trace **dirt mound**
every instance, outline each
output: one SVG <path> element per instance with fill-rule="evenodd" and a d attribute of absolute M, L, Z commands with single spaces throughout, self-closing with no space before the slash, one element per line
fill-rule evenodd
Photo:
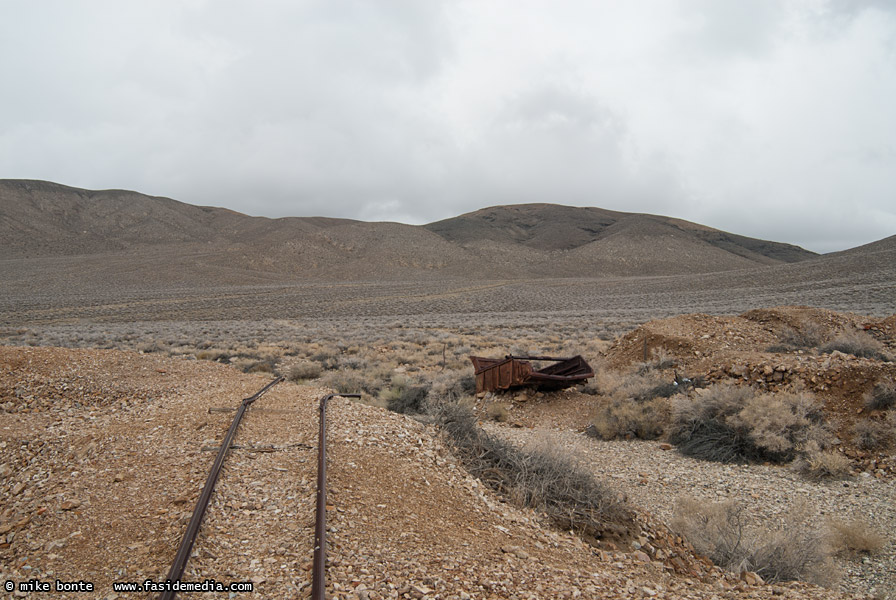
<path fill-rule="evenodd" d="M 265 376 L 248 375 L 214 363 L 120 352 L 0 347 L 1 406 L 12 403 L 14 410 L 0 410 L 0 495 L 6 499 L 0 514 L 0 568 L 3 580 L 91 581 L 99 598 L 112 595 L 112 581 L 163 580 L 214 454 L 204 449 L 216 445 L 230 424 L 230 414 L 208 412 L 212 406 L 234 406 L 269 380 Z M 330 593 L 343 598 L 523 598 L 663 596 L 669 598 L 710 598 L 722 591 L 759 598 L 841 598 L 840 594 L 797 583 L 777 586 L 753 586 L 695 560 L 681 563 L 678 576 L 664 559 L 680 558 L 681 542 L 642 519 L 641 551 L 597 550 L 570 534 L 543 528 L 538 513 L 511 508 L 464 472 L 431 426 L 381 410 L 337 399 L 330 408 Z M 313 533 L 316 401 L 326 390 L 286 383 L 274 387 L 247 412 L 197 540 L 185 580 L 250 581 L 262 597 L 300 597 L 307 592 Z M 135 400 L 119 406 L 101 399 L 74 409 L 85 397 L 74 383 L 92 381 L 91 393 L 100 396 L 106 383 L 115 382 Z M 50 381 L 57 398 L 33 411 L 23 398 L 42 393 Z"/>
<path fill-rule="evenodd" d="M 696 314 L 649 322 L 620 338 L 607 351 L 609 366 L 621 370 L 660 359 L 671 361 L 677 371 L 692 378 L 701 377 L 708 382 L 729 382 L 772 391 L 796 386 L 811 391 L 824 403 L 827 415 L 846 440 L 856 419 L 869 414 L 864 404 L 864 397 L 877 383 L 896 379 L 896 363 L 873 358 L 855 356 L 839 350 L 819 350 L 845 336 L 861 336 L 869 344 L 875 343 L 891 354 L 896 345 L 896 316 L 880 320 L 858 315 L 800 306 L 787 306 L 768 309 L 751 310 L 737 317 L 719 317 Z"/>

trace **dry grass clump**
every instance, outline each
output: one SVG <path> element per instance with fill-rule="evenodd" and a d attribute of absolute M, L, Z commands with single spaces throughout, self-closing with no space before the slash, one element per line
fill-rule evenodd
<path fill-rule="evenodd" d="M 668 433 L 669 440 L 684 454 L 711 461 L 724 462 L 766 461 L 784 463 L 794 459 L 810 440 L 816 442 L 822 449 L 827 445 L 830 435 L 824 427 L 821 407 L 809 394 L 801 393 L 756 394 L 751 388 L 717 385 L 690 397 L 676 399 L 673 403 L 671 422 Z"/>
<path fill-rule="evenodd" d="M 507 422 L 510 418 L 510 414 L 509 410 L 511 406 L 509 403 L 499 402 L 494 402 L 486 405 L 486 416 L 489 420 L 493 420 L 499 422 Z"/>
<path fill-rule="evenodd" d="M 376 396 L 382 387 L 381 381 L 358 371 L 347 370 L 327 371 L 321 378 L 322 385 L 335 389 L 339 393 L 365 393 L 372 396 Z"/>
<path fill-rule="evenodd" d="M 472 396 L 475 392 L 476 388 L 475 377 L 471 374 L 473 369 L 469 369 L 463 370 L 448 370 L 441 372 L 430 378 L 430 396 L 434 401 L 441 402 L 456 402 L 466 397 Z"/>
<path fill-rule="evenodd" d="M 795 350 L 815 348 L 822 344 L 825 338 L 825 333 L 824 329 L 820 324 L 813 322 L 806 322 L 801 324 L 799 328 L 785 327 L 779 335 L 779 343 L 771 346 L 766 350 L 770 352 L 790 352 Z"/>
<path fill-rule="evenodd" d="M 812 526 L 812 520 L 801 506 L 785 515 L 776 529 L 768 529 L 750 523 L 743 505 L 733 501 L 714 503 L 685 498 L 676 503 L 672 527 L 686 538 L 698 552 L 705 555 L 717 565 L 733 572 L 751 571 L 758 574 L 767 582 L 801 580 L 821 584 L 831 584 L 831 569 L 830 552 L 824 531 Z"/>
<path fill-rule="evenodd" d="M 823 353 L 831 353 L 836 351 L 862 358 L 869 358 L 888 362 L 891 358 L 884 345 L 863 331 L 855 330 L 849 330 L 839 335 L 833 340 L 822 346 L 819 350 Z"/>
<path fill-rule="evenodd" d="M 667 401 L 660 399 L 641 401 L 626 399 L 613 398 L 597 408 L 587 433 L 604 440 L 621 439 L 657 439 L 663 435 L 670 413 L 670 407 Z"/>
<path fill-rule="evenodd" d="M 637 370 L 638 374 L 644 374 L 653 371 L 658 371 L 672 369 L 678 365 L 677 361 L 662 348 L 656 348 L 652 350 L 652 357 L 649 361 L 637 364 Z"/>
<path fill-rule="evenodd" d="M 662 380 L 652 369 L 639 369 L 636 373 L 624 375 L 603 370 L 598 371 L 595 386 L 608 397 L 599 403 L 591 419 L 591 425 L 587 431 L 590 435 L 606 440 L 621 438 L 656 439 L 663 434 L 670 412 L 668 397 L 681 391 L 678 386 Z"/>
<path fill-rule="evenodd" d="M 888 410 L 896 406 L 896 383 L 892 382 L 878 382 L 871 391 L 866 394 L 864 398 L 866 407 L 870 410 Z"/>
<path fill-rule="evenodd" d="M 225 350 L 215 349 L 205 349 L 195 352 L 196 358 L 201 360 L 218 361 L 224 362 L 230 358 L 229 352 Z"/>
<path fill-rule="evenodd" d="M 852 430 L 853 436 L 853 443 L 860 449 L 868 451 L 881 451 L 886 450 L 893 446 L 896 441 L 896 413 L 890 413 L 887 418 L 881 420 L 868 418 L 857 421 L 853 426 Z"/>
<path fill-rule="evenodd" d="M 253 356 L 239 356 L 231 359 L 230 364 L 247 373 L 272 373 L 276 372 L 277 358 L 261 358 Z"/>
<path fill-rule="evenodd" d="M 388 409 L 394 412 L 406 414 L 418 414 L 426 412 L 426 402 L 430 387 L 426 384 L 415 383 L 407 378 L 399 376 L 393 376 L 389 387 L 380 391 L 380 398 Z"/>
<path fill-rule="evenodd" d="M 482 430 L 477 424 L 475 414 L 468 408 L 459 403 L 443 403 L 437 407 L 436 420 L 467 469 L 475 476 L 519 505 L 543 511 L 559 526 L 596 540 L 609 537 L 622 538 L 630 536 L 633 531 L 633 513 L 618 493 L 593 478 L 590 473 L 556 448 L 548 448 L 524 451 Z"/>
<path fill-rule="evenodd" d="M 338 367 L 339 355 L 335 352 L 328 350 L 319 350 L 310 355 L 310 360 L 319 363 L 324 370 L 331 370 Z"/>
<path fill-rule="evenodd" d="M 830 540 L 833 551 L 837 554 L 845 555 L 866 554 L 871 555 L 879 553 L 886 544 L 886 538 L 869 526 L 866 522 L 857 519 L 848 522 L 833 520 L 827 524 L 830 531 Z"/>
<path fill-rule="evenodd" d="M 834 450 L 821 450 L 816 442 L 812 441 L 807 444 L 807 448 L 793 461 L 792 466 L 794 470 L 809 479 L 817 480 L 830 479 L 845 479 L 851 475 L 851 461 L 844 455 Z"/>
<path fill-rule="evenodd" d="M 288 380 L 297 382 L 307 380 L 316 379 L 321 376 L 323 369 L 319 363 L 311 361 L 302 361 L 291 365 L 288 369 L 286 376 Z"/>

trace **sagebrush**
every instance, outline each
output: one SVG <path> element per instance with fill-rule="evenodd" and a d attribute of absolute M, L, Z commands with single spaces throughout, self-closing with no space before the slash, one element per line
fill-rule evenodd
<path fill-rule="evenodd" d="M 752 388 L 717 385 L 687 397 L 677 397 L 673 403 L 668 438 L 684 454 L 707 460 L 721 462 L 765 461 L 783 463 L 793 460 L 809 441 L 814 441 L 822 450 L 827 446 L 831 437 L 825 426 L 821 406 L 809 394 L 785 392 L 757 394 Z"/>
<path fill-rule="evenodd" d="M 836 351 L 862 358 L 868 358 L 885 361 L 892 359 L 882 343 L 863 331 L 855 330 L 850 330 L 841 334 L 831 341 L 823 345 L 820 349 L 822 353 L 831 353 Z"/>
<path fill-rule="evenodd" d="M 784 515 L 776 528 L 764 527 L 750 520 L 743 505 L 733 501 L 715 503 L 683 498 L 676 504 L 672 527 L 686 538 L 698 552 L 705 555 L 720 567 L 736 572 L 749 571 L 757 573 L 767 582 L 801 580 L 821 584 L 830 584 L 832 579 L 831 554 L 825 531 L 813 525 L 814 520 L 801 505 Z"/>
<path fill-rule="evenodd" d="M 628 537 L 633 531 L 634 517 L 633 512 L 618 493 L 596 479 L 567 455 L 554 447 L 524 451 L 482 430 L 477 424 L 473 411 L 459 403 L 443 403 L 437 409 L 436 420 L 467 469 L 475 476 L 519 505 L 543 511 L 560 527 L 578 532 L 587 538 L 599 539 Z"/>

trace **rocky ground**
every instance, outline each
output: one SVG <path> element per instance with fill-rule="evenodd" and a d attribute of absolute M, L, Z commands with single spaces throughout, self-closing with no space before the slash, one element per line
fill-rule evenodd
<path fill-rule="evenodd" d="M 2 581 L 90 582 L 97 598 L 151 597 L 149 593 L 114 593 L 112 582 L 158 580 L 165 575 L 214 455 L 210 450 L 221 440 L 232 417 L 208 408 L 234 406 L 268 382 L 271 376 L 244 374 L 228 366 L 208 362 L 108 350 L 0 347 L 0 568 Z M 635 548 L 595 549 L 569 533 L 551 530 L 535 512 L 512 508 L 465 473 L 432 427 L 380 409 L 337 399 L 330 410 L 330 592 L 334 598 L 828 598 L 856 597 L 804 584 L 756 585 L 710 567 L 697 574 L 679 574 L 665 561 Z M 212 502 L 185 577 L 191 580 L 252 581 L 255 594 L 211 594 L 206 597 L 306 597 L 310 580 L 316 401 L 326 390 L 286 382 L 275 387 L 249 411 Z M 620 450 L 594 443 L 589 449 L 595 461 L 628 466 L 609 476 L 637 502 L 653 503 L 650 496 L 635 495 L 646 462 L 671 455 L 647 445 L 638 446 L 645 458 L 622 460 Z M 650 515 L 642 513 L 641 548 L 656 535 Z M 9 597 L 65 597 L 65 593 L 13 593 Z M 659 519 L 666 505 L 656 503 Z M 717 475 L 707 470 L 707 482 Z"/>

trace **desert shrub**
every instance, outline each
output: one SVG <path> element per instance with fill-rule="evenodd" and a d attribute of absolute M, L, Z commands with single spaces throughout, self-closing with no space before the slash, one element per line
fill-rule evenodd
<path fill-rule="evenodd" d="M 275 372 L 276 362 L 274 359 L 262 358 L 251 356 L 240 356 L 231 359 L 230 364 L 246 373 L 271 373 Z"/>
<path fill-rule="evenodd" d="M 682 392 L 685 389 L 676 382 L 665 382 L 654 386 L 635 396 L 634 395 L 634 400 L 641 402 L 652 400 L 658 398 L 669 398 L 674 395 Z"/>
<path fill-rule="evenodd" d="M 252 361 L 243 368 L 244 371 L 248 373 L 274 373 L 276 370 L 276 361 L 271 359 L 264 359 Z"/>
<path fill-rule="evenodd" d="M 443 403 L 438 408 L 436 419 L 455 451 L 470 473 L 519 505 L 543 511 L 560 527 L 578 532 L 589 538 L 628 537 L 633 531 L 633 513 L 618 493 L 597 480 L 587 471 L 555 447 L 524 451 L 482 430 L 477 424 L 475 414 L 468 408 L 458 403 Z"/>
<path fill-rule="evenodd" d="M 447 370 L 433 377 L 431 381 L 430 392 L 431 399 L 436 402 L 455 402 L 462 398 L 473 395 L 476 389 L 475 377 L 464 371 L 456 370 Z"/>
<path fill-rule="evenodd" d="M 594 396 L 600 394 L 600 387 L 598 383 L 593 379 L 587 381 L 578 388 L 581 393 Z"/>
<path fill-rule="evenodd" d="M 338 370 L 340 371 L 328 371 L 321 379 L 321 383 L 326 386 L 336 389 L 338 393 L 366 393 L 372 395 L 376 395 L 382 386 L 379 380 L 367 376 L 363 373 L 355 371 Z"/>
<path fill-rule="evenodd" d="M 218 361 L 229 358 L 228 352 L 223 350 L 213 350 L 205 349 L 199 351 L 195 353 L 196 358 L 202 360 Z"/>
<path fill-rule="evenodd" d="M 873 529 L 865 521 L 853 520 L 848 522 L 833 520 L 828 523 L 831 545 L 836 554 L 878 554 L 886 544 L 886 538 Z"/>
<path fill-rule="evenodd" d="M 830 552 L 826 544 L 824 532 L 811 526 L 804 509 L 798 508 L 785 515 L 777 529 L 767 529 L 750 524 L 743 505 L 732 501 L 717 503 L 704 502 L 692 499 L 680 499 L 675 507 L 672 527 L 686 538 L 698 552 L 705 555 L 718 566 L 735 572 L 750 571 L 757 573 L 767 582 L 802 580 L 818 583 L 829 583 Z"/>
<path fill-rule="evenodd" d="M 766 350 L 770 352 L 789 352 L 794 350 L 814 348 L 822 344 L 824 340 L 824 329 L 819 325 L 812 322 L 805 322 L 797 329 L 790 327 L 785 327 L 781 332 L 779 336 L 779 343 L 771 346 Z"/>
<path fill-rule="evenodd" d="M 500 422 L 506 422 L 510 419 L 509 404 L 501 402 L 495 402 L 487 405 L 486 410 L 486 415 L 488 419 Z"/>
<path fill-rule="evenodd" d="M 417 414 L 425 412 L 426 407 L 425 403 L 430 389 L 428 385 L 416 385 L 404 378 L 394 377 L 391 382 L 391 386 L 388 389 L 381 392 L 380 397 L 386 402 L 386 406 L 390 411 L 406 414 Z"/>
<path fill-rule="evenodd" d="M 857 330 L 852 330 L 842 333 L 830 342 L 822 346 L 820 349 L 822 353 L 830 353 L 837 351 L 858 357 L 875 359 L 885 361 L 891 360 L 885 346 L 865 332 Z"/>
<path fill-rule="evenodd" d="M 681 399 L 673 404 L 669 434 L 669 439 L 684 454 L 707 460 L 722 462 L 742 461 L 754 457 L 753 445 L 750 443 L 748 431 L 734 426 L 728 421 L 741 410 L 748 399 L 753 396 L 752 391 L 746 388 L 715 386 L 703 394 L 687 399 Z"/>
<path fill-rule="evenodd" d="M 851 474 L 851 461 L 841 453 L 831 450 L 821 450 L 816 443 L 811 442 L 808 447 L 793 463 L 793 469 L 807 478 L 815 480 L 848 478 Z"/>
<path fill-rule="evenodd" d="M 852 428 L 853 442 L 859 449 L 870 451 L 884 450 L 890 447 L 896 440 L 896 424 L 893 418 L 883 420 L 863 419 L 856 422 Z"/>
<path fill-rule="evenodd" d="M 136 348 L 138 352 L 145 353 L 151 353 L 162 352 L 166 349 L 157 341 L 153 341 L 149 342 L 138 344 Z"/>
<path fill-rule="evenodd" d="M 826 443 L 821 409 L 808 394 L 781 393 L 756 395 L 750 388 L 717 385 L 691 397 L 677 398 L 673 403 L 671 422 L 668 432 L 669 439 L 684 454 L 711 461 L 724 462 L 762 461 L 785 462 L 792 460 L 800 449 L 811 439 L 820 440 L 820 446 Z"/>
<path fill-rule="evenodd" d="M 359 356 L 353 355 L 346 356 L 343 356 L 338 359 L 336 364 L 337 368 L 345 369 L 360 370 L 366 369 L 369 365 L 368 361 Z"/>
<path fill-rule="evenodd" d="M 892 382 L 880 382 L 875 385 L 873 389 L 865 395 L 865 406 L 870 410 L 887 410 L 896 406 L 896 385 Z"/>
<path fill-rule="evenodd" d="M 287 379 L 291 381 L 299 381 L 311 379 L 315 379 L 321 376 L 322 368 L 319 363 L 310 361 L 304 361 L 291 365 L 287 372 Z"/>
<path fill-rule="evenodd" d="M 328 351 L 315 352 L 310 356 L 310 360 L 320 363 L 323 368 L 327 370 L 335 369 L 338 365 L 338 355 Z"/>
<path fill-rule="evenodd" d="M 662 435 L 670 413 L 669 403 L 665 400 L 657 399 L 642 401 L 614 398 L 598 407 L 591 422 L 591 426 L 588 431 L 600 439 L 609 440 L 619 438 L 628 439 L 635 438 L 648 440 L 657 438 Z"/>
<path fill-rule="evenodd" d="M 651 360 L 639 364 L 637 371 L 640 374 L 645 374 L 651 371 L 660 370 L 671 369 L 677 366 L 677 362 L 674 358 L 667 354 L 665 350 L 661 348 L 657 348 L 652 351 L 652 356 Z"/>

